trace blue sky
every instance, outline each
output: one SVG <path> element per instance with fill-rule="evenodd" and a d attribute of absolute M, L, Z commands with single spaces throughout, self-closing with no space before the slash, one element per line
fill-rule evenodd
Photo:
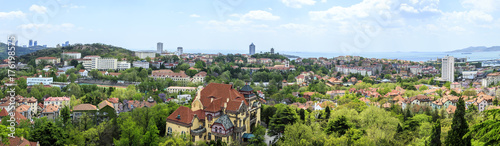
<path fill-rule="evenodd" d="M 338 52 L 348 54 L 363 52 L 419 51 L 424 52 L 449 51 L 474 46 L 492 46 L 499 45 L 500 31 L 500 0 L 334 0 L 176 0 L 112 1 L 108 0 L 94 1 L 54 0 L 30 1 L 0 0 L 0 35 L 6 38 L 10 34 L 16 34 L 19 38 L 20 44 L 27 44 L 29 39 L 37 40 L 39 44 L 54 46 L 65 41 L 72 43 L 104 43 L 135 50 L 154 50 L 157 42 L 163 42 L 166 51 L 173 51 L 181 45 L 186 52 L 215 52 L 248 53 L 248 45 L 253 42 L 256 46 L 256 52 L 267 51 L 273 46 L 277 52 Z"/>

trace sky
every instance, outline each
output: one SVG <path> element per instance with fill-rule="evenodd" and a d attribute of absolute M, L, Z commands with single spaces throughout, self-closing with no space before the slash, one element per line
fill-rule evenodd
<path fill-rule="evenodd" d="M 72 44 L 103 43 L 135 50 L 156 50 L 156 42 L 163 42 L 165 51 L 174 51 L 178 47 L 183 47 L 185 52 L 220 53 L 248 53 L 248 46 L 253 42 L 256 46 L 256 52 L 266 52 L 273 48 L 278 52 L 335 52 L 347 54 L 363 52 L 436 52 L 449 51 L 474 46 L 500 46 L 500 0 L 174 0 L 143 0 L 139 1 L 125 0 L 120 1 L 102 0 L 77 1 L 73 0 L 24 0 L 20 1 L 8 0 L 0 0 L 0 36 L 6 39 L 0 42 L 6 42 L 9 35 L 16 34 L 21 45 L 27 45 L 29 39 L 37 40 L 38 44 L 52 46 L 68 41 Z"/>

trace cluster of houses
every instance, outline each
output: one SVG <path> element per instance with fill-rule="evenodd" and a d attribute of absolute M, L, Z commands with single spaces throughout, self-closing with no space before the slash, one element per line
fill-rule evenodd
<path fill-rule="evenodd" d="M 158 70 L 152 71 L 152 73 L 149 77 L 156 79 L 164 79 L 168 78 L 173 80 L 174 81 L 180 81 L 187 82 L 200 83 L 204 82 L 205 78 L 207 75 L 207 73 L 203 71 L 200 72 L 196 74 L 191 78 L 190 76 L 186 75 L 184 71 L 181 71 L 177 73 L 169 69 L 164 69 L 162 70 Z"/>

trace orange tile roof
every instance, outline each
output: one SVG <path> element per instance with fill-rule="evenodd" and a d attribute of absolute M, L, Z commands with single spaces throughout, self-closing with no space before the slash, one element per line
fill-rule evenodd
<path fill-rule="evenodd" d="M 205 87 L 200 93 L 200 100 L 202 103 L 204 107 L 208 107 L 212 102 L 212 97 L 214 102 L 216 99 L 220 99 L 227 100 L 228 97 L 230 100 L 239 98 L 243 99 L 244 98 L 243 94 L 240 93 L 233 88 L 232 89 L 232 85 L 227 84 L 211 83 Z M 245 101 L 244 101 L 247 106 L 249 104 Z"/>
<path fill-rule="evenodd" d="M 3 109 L 0 111 L 0 117 L 7 116 L 9 114 L 7 110 L 5 108 L 1 108 Z"/>
<path fill-rule="evenodd" d="M 167 122 L 170 122 L 178 124 L 185 126 L 190 126 L 192 125 L 193 115 L 194 113 L 189 108 L 184 106 L 180 106 L 177 110 L 174 111 L 171 115 L 167 117 Z"/>
<path fill-rule="evenodd" d="M 93 110 L 97 110 L 96 106 L 91 104 L 78 104 L 80 105 L 76 105 L 73 109 L 73 111 L 82 111 Z"/>
<path fill-rule="evenodd" d="M 106 100 L 102 101 L 102 102 L 98 104 L 98 108 L 101 109 L 105 107 L 106 105 L 112 108 L 114 108 L 114 107 L 111 103 Z"/>

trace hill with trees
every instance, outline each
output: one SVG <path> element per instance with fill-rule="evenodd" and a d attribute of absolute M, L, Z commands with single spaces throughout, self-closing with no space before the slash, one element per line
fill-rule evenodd
<path fill-rule="evenodd" d="M 34 52 L 40 50 L 44 49 L 44 48 L 40 46 L 27 48 L 27 47 L 16 46 L 16 56 L 20 56 Z M 7 59 L 8 56 L 7 51 L 7 44 L 0 42 L 0 60 Z"/>
<path fill-rule="evenodd" d="M 97 43 L 93 43 L 95 44 L 76 44 L 64 47 L 58 48 L 52 48 L 40 50 L 21 56 L 19 60 L 22 62 L 26 62 L 33 61 L 37 58 L 39 57 L 43 57 L 47 56 L 50 57 L 61 57 L 61 53 L 66 52 L 80 52 L 82 56 L 83 57 L 89 55 L 98 55 L 104 58 L 128 58 L 133 56 L 134 52 L 130 50 L 120 47 L 109 45 Z"/>

